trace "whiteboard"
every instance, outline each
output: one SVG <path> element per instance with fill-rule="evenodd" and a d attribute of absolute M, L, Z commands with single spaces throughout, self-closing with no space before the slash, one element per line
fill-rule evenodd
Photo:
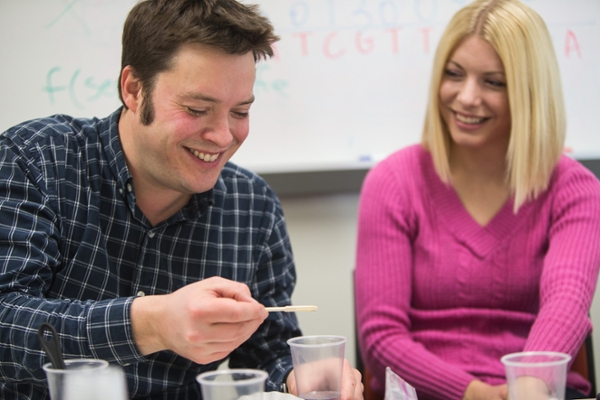
<path fill-rule="evenodd" d="M 251 110 L 250 136 L 232 160 L 260 173 L 365 169 L 397 149 L 420 141 L 433 54 L 445 26 L 453 14 L 469 1 L 461 0 L 244 0 L 245 3 L 257 3 L 274 24 L 282 40 L 275 45 L 275 58 L 257 65 L 256 101 Z M 28 119 L 60 113 L 81 117 L 105 117 L 119 106 L 116 89 L 120 65 L 120 41 L 123 21 L 136 0 L 0 0 L 0 52 L 2 56 L 0 88 L 0 131 Z M 524 0 L 542 15 L 548 25 L 559 58 L 568 116 L 567 145 L 577 158 L 600 158 L 600 0 Z"/>

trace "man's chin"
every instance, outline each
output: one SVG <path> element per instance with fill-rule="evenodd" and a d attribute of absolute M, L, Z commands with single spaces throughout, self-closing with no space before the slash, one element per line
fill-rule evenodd
<path fill-rule="evenodd" d="M 220 176 L 224 165 L 214 165 L 209 168 L 207 168 L 200 170 L 196 170 L 196 172 L 193 176 L 189 176 L 189 170 L 186 177 L 187 181 L 186 184 L 186 188 L 190 194 L 195 194 L 202 193 L 206 192 L 210 190 L 214 187 Z"/>
<path fill-rule="evenodd" d="M 216 174 L 216 176 L 212 177 L 206 177 L 200 182 L 195 182 L 191 189 L 191 193 L 195 194 L 204 193 L 209 191 L 214 188 L 220 174 Z"/>

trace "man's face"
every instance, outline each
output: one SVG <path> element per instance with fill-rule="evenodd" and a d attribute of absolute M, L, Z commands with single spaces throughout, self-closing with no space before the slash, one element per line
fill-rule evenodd
<path fill-rule="evenodd" d="M 154 89 L 148 106 L 153 107 L 154 119 L 148 126 L 138 122 L 132 131 L 131 144 L 127 152 L 127 161 L 134 177 L 134 186 L 138 181 L 164 195 L 171 192 L 174 196 L 205 192 L 214 186 L 223 167 L 245 140 L 249 131 L 249 109 L 254 99 L 253 88 L 255 77 L 255 66 L 253 54 L 231 55 L 212 47 L 196 44 L 186 44 L 176 53 L 170 69 L 157 75 Z"/>

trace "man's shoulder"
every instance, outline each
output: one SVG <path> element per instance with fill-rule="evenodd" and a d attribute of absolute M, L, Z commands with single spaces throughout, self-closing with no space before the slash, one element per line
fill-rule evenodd
<path fill-rule="evenodd" d="M 97 132 L 97 125 L 101 120 L 94 118 L 77 118 L 62 114 L 58 114 L 47 117 L 26 121 L 10 128 L 1 135 L 6 140 L 8 140 L 20 147 L 27 147 L 45 141 L 52 141 L 54 145 L 67 142 L 93 130 Z"/>

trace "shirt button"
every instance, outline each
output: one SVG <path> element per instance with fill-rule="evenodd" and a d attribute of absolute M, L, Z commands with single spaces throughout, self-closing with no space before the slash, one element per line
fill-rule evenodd
<path fill-rule="evenodd" d="M 128 192 L 132 192 L 133 188 L 132 190 L 132 186 L 129 182 L 127 185 L 127 188 Z"/>
<path fill-rule="evenodd" d="M 143 291 L 138 291 L 137 294 L 138 297 L 142 297 L 145 296 L 145 292 Z"/>
<path fill-rule="evenodd" d="M 156 235 L 155 234 L 154 232 L 150 232 L 148 236 L 151 238 L 152 238 Z"/>
<path fill-rule="evenodd" d="M 119 189 L 119 192 L 122 196 L 123 192 L 123 191 L 120 187 Z"/>

